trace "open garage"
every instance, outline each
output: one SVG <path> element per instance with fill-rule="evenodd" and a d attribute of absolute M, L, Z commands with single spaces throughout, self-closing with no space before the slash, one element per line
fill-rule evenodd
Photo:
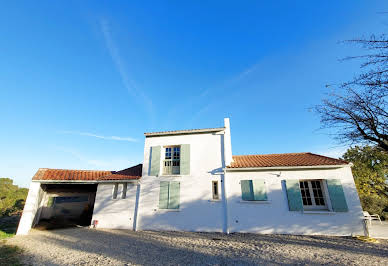
<path fill-rule="evenodd" d="M 97 184 L 65 184 L 41 184 L 43 196 L 41 200 L 40 208 L 38 211 L 35 223 L 36 228 L 48 229 L 75 226 L 79 225 L 82 226 L 87 226 L 91 224 L 96 193 L 97 188 Z"/>

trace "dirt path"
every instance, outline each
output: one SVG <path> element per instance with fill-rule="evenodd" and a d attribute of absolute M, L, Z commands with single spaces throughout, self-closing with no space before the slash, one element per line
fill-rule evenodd
<path fill-rule="evenodd" d="M 41 265 L 178 265 L 194 264 L 199 265 L 220 265 L 231 264 L 238 265 L 261 264 L 273 265 L 284 264 L 304 264 L 315 265 L 319 264 L 372 265 L 388 265 L 388 241 L 381 240 L 379 244 L 365 243 L 351 238 L 312 236 L 266 235 L 244 234 L 235 234 L 227 235 L 215 233 L 163 232 L 153 232 L 149 231 L 137 232 L 122 230 L 96 230 L 83 228 L 48 231 L 32 230 L 28 236 L 17 236 L 8 240 L 7 244 L 16 245 L 24 249 L 23 261 L 27 264 Z"/>

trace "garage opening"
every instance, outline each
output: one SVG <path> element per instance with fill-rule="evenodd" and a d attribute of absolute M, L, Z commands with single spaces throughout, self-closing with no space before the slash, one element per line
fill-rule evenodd
<path fill-rule="evenodd" d="M 42 184 L 41 186 L 43 193 L 38 215 L 38 221 L 35 222 L 35 228 L 40 229 L 53 229 L 80 226 L 89 226 L 91 223 L 97 187 L 97 184 Z"/>

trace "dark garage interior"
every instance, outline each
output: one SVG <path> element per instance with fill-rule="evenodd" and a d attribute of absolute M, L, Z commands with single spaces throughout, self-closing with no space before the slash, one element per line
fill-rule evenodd
<path fill-rule="evenodd" d="M 97 187 L 97 184 L 67 184 L 62 183 L 58 184 L 41 184 L 42 191 L 39 200 L 39 205 L 40 207 L 37 213 L 34 227 L 37 229 L 53 229 L 80 226 L 89 226 L 91 223 Z"/>

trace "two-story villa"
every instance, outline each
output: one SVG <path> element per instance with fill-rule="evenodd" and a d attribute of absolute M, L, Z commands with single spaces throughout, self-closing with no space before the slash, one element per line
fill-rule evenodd
<path fill-rule="evenodd" d="M 248 155 L 232 156 L 232 150 L 229 119 L 225 119 L 223 127 L 215 128 L 145 133 L 144 159 L 143 164 L 119 171 L 98 171 L 39 169 L 33 178 L 23 214 L 18 230 L 18 234 L 26 234 L 32 226 L 42 222 L 53 223 L 80 223 L 99 228 L 123 228 L 137 230 L 175 230 L 182 231 L 241 232 L 295 234 L 349 235 L 363 234 L 362 210 L 351 172 L 351 164 L 344 161 L 310 153 L 299 153 L 260 155 Z"/>

